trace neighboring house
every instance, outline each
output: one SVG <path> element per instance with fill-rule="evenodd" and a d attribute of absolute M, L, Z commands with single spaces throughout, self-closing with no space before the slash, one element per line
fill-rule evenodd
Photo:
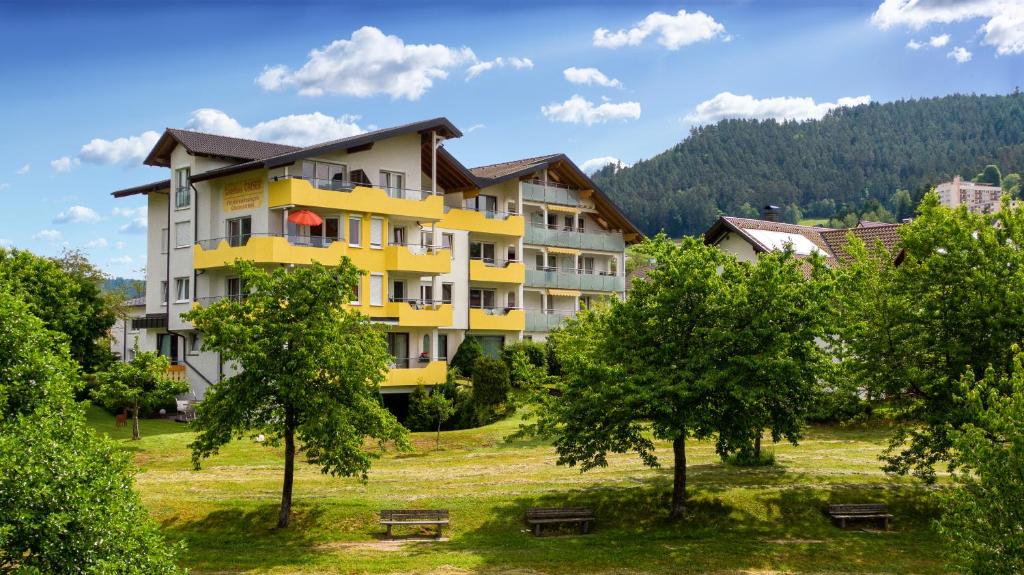
<path fill-rule="evenodd" d="M 145 194 L 148 199 L 148 240 L 145 314 L 131 323 L 140 331 L 140 346 L 168 356 L 199 398 L 221 378 L 224 369 L 217 354 L 200 352 L 202 336 L 179 314 L 225 297 L 239 297 L 245 290 L 229 268 L 238 257 L 267 266 L 336 262 L 345 255 L 366 272 L 352 306 L 388 327 L 388 344 L 395 361 L 381 389 L 386 394 L 409 394 L 420 381 L 430 386 L 445 382 L 448 361 L 467 334 L 478 337 L 491 354 L 507 342 L 545 337 L 549 329 L 598 297 L 624 297 L 624 245 L 640 240 L 640 233 L 577 166 L 561 154 L 467 169 L 440 144 L 463 134 L 445 118 L 437 118 L 301 148 L 174 129 L 166 130 L 143 163 L 168 169 L 171 178 L 112 193 L 119 198 Z M 314 211 L 321 223 L 316 226 L 293 223 L 298 210 Z"/>
<path fill-rule="evenodd" d="M 110 329 L 110 351 L 121 360 L 126 362 L 133 360 L 133 351 L 136 339 L 141 333 L 139 328 L 133 326 L 134 320 L 145 316 L 145 297 L 139 297 L 126 300 L 124 304 L 125 316 L 118 319 Z"/>
<path fill-rule="evenodd" d="M 939 196 L 940 204 L 947 207 L 955 208 L 965 204 L 971 212 L 980 213 L 993 213 L 999 211 L 1001 207 L 1002 190 L 1000 186 L 978 183 L 962 180 L 960 176 L 955 176 L 951 182 L 945 182 L 937 185 L 935 189 Z"/>
<path fill-rule="evenodd" d="M 891 253 L 899 242 L 898 228 L 900 224 L 896 224 L 862 221 L 855 228 L 838 229 L 790 224 L 768 219 L 753 219 L 722 216 L 704 233 L 704 241 L 734 255 L 742 261 L 756 261 L 757 254 L 769 251 L 780 251 L 790 247 L 798 257 L 805 257 L 815 253 L 823 257 L 827 265 L 837 265 L 850 258 L 847 248 L 849 234 L 853 234 L 872 248 L 879 240 Z M 769 209 L 765 215 L 771 219 L 775 214 Z"/>

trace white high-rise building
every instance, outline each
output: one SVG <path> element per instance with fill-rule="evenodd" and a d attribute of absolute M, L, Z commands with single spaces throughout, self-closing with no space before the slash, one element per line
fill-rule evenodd
<path fill-rule="evenodd" d="M 977 213 L 992 213 L 998 211 L 1001 207 L 1002 190 L 1000 186 L 979 183 L 963 180 L 958 175 L 950 182 L 945 182 L 935 186 L 939 197 L 940 204 L 954 209 L 962 205 L 966 205 L 970 211 Z"/>

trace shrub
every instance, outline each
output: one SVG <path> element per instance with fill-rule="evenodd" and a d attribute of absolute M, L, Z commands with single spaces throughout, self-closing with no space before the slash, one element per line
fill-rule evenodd
<path fill-rule="evenodd" d="M 472 402 L 476 412 L 478 423 L 483 424 L 494 420 L 499 407 L 506 403 L 511 386 L 509 375 L 509 371 L 504 362 L 499 359 L 484 356 L 478 358 L 473 366 L 472 389 Z"/>
<path fill-rule="evenodd" d="M 538 343 L 523 341 L 506 346 L 502 351 L 501 357 L 509 372 L 511 386 L 521 388 L 539 384 L 547 374 L 546 355 L 546 348 Z"/>
<path fill-rule="evenodd" d="M 775 457 L 773 451 L 769 449 L 762 449 L 759 457 L 754 454 L 753 450 L 743 450 L 727 456 L 723 458 L 724 462 L 731 465 L 742 467 L 754 467 L 771 466 L 775 465 Z"/>
<path fill-rule="evenodd" d="M 450 366 L 463 376 L 471 378 L 473 375 L 473 369 L 478 358 L 484 356 L 484 351 L 482 346 L 476 338 L 471 336 L 467 336 L 460 345 L 450 362 Z"/>

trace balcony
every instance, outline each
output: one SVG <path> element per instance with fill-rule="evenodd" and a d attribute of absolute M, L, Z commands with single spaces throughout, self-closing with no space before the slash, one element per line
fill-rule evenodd
<path fill-rule="evenodd" d="M 171 365 L 167 368 L 166 373 L 166 377 L 171 380 L 176 381 L 186 381 L 187 379 L 185 366 L 180 364 Z"/>
<path fill-rule="evenodd" d="M 426 385 L 439 385 L 445 383 L 447 376 L 447 362 L 443 360 L 435 360 L 422 363 L 419 358 L 404 358 L 395 361 L 395 366 L 389 370 L 384 381 L 380 386 L 385 387 L 407 386 L 414 387 L 421 384 Z"/>
<path fill-rule="evenodd" d="M 344 242 L 305 237 L 288 237 L 278 234 L 247 234 L 223 238 L 197 241 L 193 249 L 194 269 L 205 269 L 232 266 L 237 258 L 258 263 L 301 264 L 309 264 L 316 261 L 329 265 L 336 265 L 349 248 Z"/>
<path fill-rule="evenodd" d="M 390 244 L 385 248 L 386 269 L 390 271 L 414 272 L 424 274 L 436 274 L 449 273 L 451 265 L 451 250 L 430 246 Z"/>
<path fill-rule="evenodd" d="M 521 215 L 492 211 L 480 211 L 446 207 L 444 217 L 438 225 L 439 227 L 487 234 L 520 237 L 524 235 L 525 221 Z"/>
<path fill-rule="evenodd" d="M 379 318 L 396 319 L 400 327 L 444 327 L 452 324 L 452 304 L 434 301 L 411 299 L 395 299 L 391 298 L 384 307 L 371 308 L 370 317 Z"/>
<path fill-rule="evenodd" d="M 363 184 L 331 180 L 308 180 L 295 177 L 273 178 L 269 185 L 269 207 L 275 207 L 291 205 L 313 207 L 344 211 L 381 214 L 414 218 L 419 220 L 438 221 L 444 216 L 444 198 L 427 191 L 397 188 L 378 188 Z"/>
<path fill-rule="evenodd" d="M 525 326 L 525 317 L 523 309 L 491 308 L 471 308 L 469 318 L 469 329 L 475 331 L 522 331 Z"/>
<path fill-rule="evenodd" d="M 471 281 L 495 283 L 508 283 L 519 284 L 523 283 L 525 276 L 525 267 L 522 262 L 514 261 L 487 259 L 470 259 L 469 277 Z"/>
<path fill-rule="evenodd" d="M 526 269 L 525 286 L 530 287 L 568 289 L 584 291 L 613 292 L 623 292 L 625 288 L 625 276 L 594 273 L 587 273 L 583 270 L 569 269 L 550 269 Z"/>
<path fill-rule="evenodd" d="M 579 249 L 605 251 L 620 253 L 626 248 L 622 233 L 596 232 L 588 232 L 571 229 L 566 229 L 562 226 L 549 226 L 533 224 L 526 227 L 524 241 L 528 244 L 543 245 Z"/>
<path fill-rule="evenodd" d="M 593 208 L 594 204 L 590 197 L 592 192 L 588 190 L 581 191 L 560 186 L 549 183 L 545 185 L 542 181 L 525 181 L 521 183 L 522 197 L 523 201 L 530 201 L 586 208 Z"/>
<path fill-rule="evenodd" d="M 562 325 L 569 318 L 575 317 L 575 314 L 570 312 L 556 312 L 552 310 L 541 310 L 527 310 L 525 315 L 526 319 L 526 324 L 525 331 L 532 332 L 548 332 Z"/>

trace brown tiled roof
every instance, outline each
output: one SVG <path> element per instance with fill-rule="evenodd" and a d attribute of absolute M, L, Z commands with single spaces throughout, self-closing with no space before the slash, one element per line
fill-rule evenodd
<path fill-rule="evenodd" d="M 900 224 L 863 221 L 853 228 L 838 229 L 792 224 L 773 221 L 723 216 L 705 233 L 705 243 L 714 244 L 724 233 L 735 232 L 742 236 L 760 252 L 769 249 L 743 230 L 762 230 L 802 235 L 823 251 L 827 261 L 833 264 L 851 260 L 847 248 L 850 233 L 859 238 L 869 247 L 873 247 L 878 242 L 895 255 L 896 248 L 900 240 L 898 232 Z"/>
<path fill-rule="evenodd" d="M 562 156 L 562 154 L 551 154 L 547 155 L 523 159 L 470 168 L 470 172 L 478 178 L 487 180 L 500 178 L 528 170 L 533 171 L 539 169 L 545 165 L 551 160 Z"/>
<path fill-rule="evenodd" d="M 186 130 L 167 128 L 143 163 L 164 168 L 169 166 L 169 154 L 177 143 L 183 145 L 191 154 L 248 161 L 267 158 L 295 151 L 301 149 L 294 146 L 225 136 Z"/>

